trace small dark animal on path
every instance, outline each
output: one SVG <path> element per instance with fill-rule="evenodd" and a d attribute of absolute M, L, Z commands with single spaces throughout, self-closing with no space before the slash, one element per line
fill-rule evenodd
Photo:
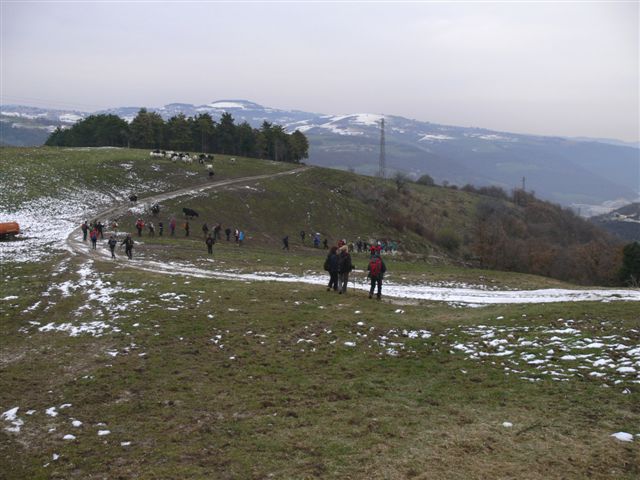
<path fill-rule="evenodd" d="M 132 195 L 128 195 L 130 196 L 128 197 L 130 201 L 135 202 L 136 202 L 138 198 L 136 194 L 130 194 Z"/>

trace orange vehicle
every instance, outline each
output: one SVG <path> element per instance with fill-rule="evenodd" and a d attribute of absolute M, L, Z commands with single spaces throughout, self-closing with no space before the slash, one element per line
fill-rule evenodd
<path fill-rule="evenodd" d="M 3 223 L 0 223 L 0 239 L 4 239 L 19 234 L 20 232 L 19 224 L 16 222 L 7 222 Z"/>

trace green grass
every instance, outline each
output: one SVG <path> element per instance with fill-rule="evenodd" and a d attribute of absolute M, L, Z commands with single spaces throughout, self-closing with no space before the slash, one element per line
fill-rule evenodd
<path fill-rule="evenodd" d="M 163 158 L 150 158 L 148 150 L 109 148 L 56 148 L 50 147 L 30 148 L 0 147 L 0 175 L 9 180 L 0 193 L 0 207 L 13 208 L 27 201 L 45 196 L 63 197 L 72 192 L 96 191 L 108 193 L 123 192 L 120 200 L 126 199 L 127 193 L 137 193 L 142 199 L 145 195 L 143 190 L 168 191 L 193 185 L 202 185 L 210 182 L 206 168 L 198 163 L 186 164 Z M 213 162 L 215 174 L 214 180 L 262 174 L 287 170 L 293 167 L 289 164 L 238 157 L 233 163 L 229 155 L 216 155 Z"/>
<path fill-rule="evenodd" d="M 602 388 L 599 381 L 577 379 L 562 383 L 546 381 L 531 383 L 505 374 L 500 366 L 468 360 L 449 351 L 449 339 L 439 336 L 464 325 L 557 326 L 559 318 L 579 320 L 586 336 L 639 327 L 635 304 L 568 304 L 488 307 L 481 309 L 455 309 L 436 303 L 403 306 L 404 314 L 395 314 L 396 305 L 370 301 L 361 293 L 338 296 L 312 286 L 231 282 L 134 272 L 119 264 L 95 264 L 102 280 L 122 283 L 121 288 L 144 288 L 140 293 L 116 295 L 120 301 L 141 301 L 110 322 L 122 331 L 97 337 L 38 332 L 28 321 L 78 321 L 75 312 L 88 302 L 81 293 L 63 299 L 54 289 L 49 297 L 39 296 L 48 286 L 39 273 L 57 267 L 56 258 L 48 265 L 21 265 L 3 284 L 4 295 L 19 294 L 21 299 L 2 304 L 2 385 L 0 404 L 6 409 L 20 405 L 20 416 L 25 422 L 20 434 L 0 433 L 0 467 L 6 478 L 85 478 L 91 475 L 130 478 L 360 478 L 514 478 L 636 478 L 638 444 L 621 444 L 608 436 L 619 430 L 635 433 L 640 419 L 635 393 L 623 396 L 620 387 Z M 399 357 L 388 357 L 374 340 L 392 329 L 428 329 L 434 335 L 426 340 L 408 340 Z M 76 279 L 77 259 L 55 278 L 55 283 Z M 103 307 L 93 304 L 81 317 L 86 320 L 102 318 Z M 45 408 L 72 403 L 56 417 L 46 417 Z M 180 301 L 164 301 L 166 292 L 186 296 Z M 33 312 L 24 312 L 37 298 L 44 302 Z M 83 421 L 81 429 L 70 427 L 71 418 Z M 61 439 L 67 432 L 78 436 L 72 443 Z M 97 437 L 98 429 L 110 429 L 110 436 Z M 511 430 L 501 426 L 505 420 L 515 424 Z M 356 347 L 345 347 L 344 341 L 356 341 Z M 38 410 L 32 417 L 23 414 L 28 409 Z M 211 340 L 221 334 L 218 346 Z M 114 312 L 104 312 L 108 322 Z M 106 352 L 121 352 L 114 358 Z"/>
<path fill-rule="evenodd" d="M 372 301 L 361 291 L 338 296 L 320 287 L 301 284 L 236 282 L 149 273 L 128 268 L 121 252 L 117 262 L 95 262 L 63 252 L 37 263 L 2 262 L 0 306 L 0 412 L 20 406 L 21 433 L 6 432 L 9 422 L 0 421 L 0 477 L 9 479 L 38 478 L 380 478 L 532 478 L 638 478 L 638 442 L 620 443 L 609 436 L 616 431 L 639 433 L 638 387 L 626 379 L 620 384 L 576 373 L 568 382 L 556 382 L 520 361 L 518 375 L 504 371 L 509 359 L 485 356 L 475 361 L 452 347 L 456 342 L 481 342 L 470 329 L 508 327 L 530 342 L 572 319 L 581 339 L 624 335 L 626 344 L 640 343 L 640 318 L 636 303 L 577 303 L 456 308 L 437 302 Z M 407 282 L 459 282 L 502 289 L 571 287 L 563 282 L 528 275 L 463 268 L 443 258 L 441 250 L 411 231 L 397 231 L 369 200 L 376 180 L 311 168 L 301 174 L 228 187 L 191 200 L 179 199 L 163 202 L 160 216 L 165 222 L 187 205 L 201 211 L 190 238 L 145 237 L 135 246 L 135 257 L 209 265 L 200 228 L 202 221 L 242 227 L 249 235 L 242 249 L 223 240 L 214 246 L 213 266 L 235 271 L 320 272 L 325 252 L 299 243 L 298 230 L 319 231 L 332 241 L 343 236 L 399 237 L 412 251 L 387 260 L 390 281 Z M 202 169 L 148 159 L 148 152 L 123 150 L 1 149 L 0 173 L 19 180 L 1 193 L 1 202 L 18 203 L 83 187 L 101 190 L 130 188 L 120 163 L 132 163 L 137 176 L 150 184 L 157 180 L 173 189 L 209 181 L 184 172 Z M 418 196 L 433 209 L 432 228 L 461 228 L 477 197 L 444 189 L 413 186 L 412 203 Z M 292 166 L 216 156 L 216 179 L 279 171 Z M 101 336 L 37 330 L 48 323 L 77 325 L 98 320 L 108 324 Z M 402 329 L 431 331 L 430 338 L 405 338 Z M 134 215 L 125 215 L 120 220 L 121 230 L 133 230 Z M 289 233 L 292 252 L 281 252 L 281 237 Z M 396 344 L 397 356 L 389 355 L 381 337 Z M 363 270 L 366 255 L 354 255 L 354 264 Z M 52 418 L 43 412 L 56 405 L 60 414 Z M 97 294 L 111 298 L 109 304 L 94 300 Z M 61 439 L 69 432 L 77 436 L 73 442 Z M 408 214 L 416 207 L 410 203 L 401 208 Z M 57 288 L 70 282 L 69 295 Z M 71 425 L 72 418 L 84 422 L 78 429 Z M 519 377 L 541 377 L 532 383 Z M 105 428 L 111 435 L 97 436 Z M 541 346 L 530 350 L 542 355 Z"/>

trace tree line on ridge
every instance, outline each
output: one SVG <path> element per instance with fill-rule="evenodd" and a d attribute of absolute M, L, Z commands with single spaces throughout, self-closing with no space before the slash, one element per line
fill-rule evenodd
<path fill-rule="evenodd" d="M 194 117 L 187 117 L 183 114 L 176 115 L 165 122 L 160 115 L 142 108 L 130 124 L 117 115 L 107 114 L 92 115 L 78 122 L 68 129 L 57 128 L 48 138 L 45 145 L 50 146 L 79 147 L 90 147 L 107 146 L 205 152 L 210 152 L 267 159 L 286 162 L 297 163 L 308 157 L 309 144 L 305 135 L 299 131 L 288 134 L 282 126 L 265 121 L 259 129 L 253 128 L 246 122 L 236 125 L 232 115 L 225 111 L 217 123 L 208 113 L 200 114 Z"/>

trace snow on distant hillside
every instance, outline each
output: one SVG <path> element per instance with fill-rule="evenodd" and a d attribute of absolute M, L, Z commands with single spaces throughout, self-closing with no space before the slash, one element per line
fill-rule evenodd
<path fill-rule="evenodd" d="M 418 141 L 422 142 L 423 141 L 432 142 L 437 141 L 437 142 L 450 140 L 454 140 L 454 137 L 449 136 L 440 134 L 424 134 Z"/>
<path fill-rule="evenodd" d="M 219 101 L 208 105 L 209 107 L 221 109 L 240 109 L 244 110 L 248 107 L 240 103 L 236 102 L 223 101 Z"/>
<path fill-rule="evenodd" d="M 59 120 L 62 122 L 67 123 L 75 123 L 85 118 L 81 115 L 73 114 L 63 114 L 59 116 Z"/>
<path fill-rule="evenodd" d="M 385 117 L 382 115 L 366 113 L 361 113 L 357 114 L 354 114 L 347 117 L 354 119 L 352 121 L 357 124 L 372 126 L 379 126 L 381 121 Z"/>

